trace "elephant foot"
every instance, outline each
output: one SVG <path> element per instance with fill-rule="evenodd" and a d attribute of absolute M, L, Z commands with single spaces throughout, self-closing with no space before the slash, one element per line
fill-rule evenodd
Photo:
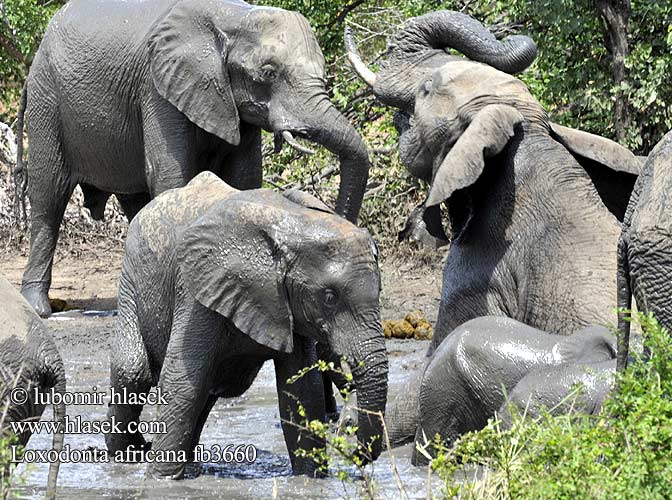
<path fill-rule="evenodd" d="M 33 308 L 40 317 L 47 318 L 51 315 L 52 310 L 48 298 L 48 286 L 46 291 L 44 285 L 40 284 L 22 285 L 21 294 Z"/>
<path fill-rule="evenodd" d="M 121 459 L 116 461 L 131 463 L 136 463 L 142 461 L 143 452 L 149 451 L 152 447 L 152 443 L 146 441 L 141 434 L 136 433 L 132 434 L 105 434 L 108 451 Z"/>

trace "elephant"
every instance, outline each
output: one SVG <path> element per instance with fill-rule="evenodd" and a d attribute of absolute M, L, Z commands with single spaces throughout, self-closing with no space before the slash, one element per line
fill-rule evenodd
<path fill-rule="evenodd" d="M 373 413 L 385 411 L 388 366 L 379 308 L 380 280 L 375 243 L 366 230 L 358 228 L 312 196 L 295 191 L 282 195 L 267 189 L 238 191 L 210 172 L 202 172 L 181 189 L 169 190 L 149 203 L 129 225 L 119 290 L 119 311 L 111 346 L 111 385 L 117 392 L 144 393 L 157 384 L 167 400 L 158 410 L 158 420 L 167 422 L 167 433 L 156 436 L 151 449 L 190 453 L 197 443 L 208 414 L 218 398 L 239 396 L 251 385 L 264 361 L 274 360 L 282 427 L 294 474 L 316 475 L 316 466 L 312 459 L 295 455 L 295 450 L 323 447 L 324 441 L 297 428 L 300 403 L 308 419 L 325 419 L 323 388 L 320 374 L 313 369 L 290 385 L 287 379 L 316 361 L 316 344 L 349 363 L 359 406 L 357 438 L 371 453 L 362 452 L 363 459 L 374 460 L 381 451 L 382 419 Z M 106 435 L 108 450 L 143 450 L 148 445 L 140 433 Z M 110 404 L 108 415 L 123 427 L 138 420 L 143 406 Z M 184 476 L 184 463 L 150 463 L 149 475 L 178 479 Z"/>
<path fill-rule="evenodd" d="M 0 301 L 3 311 L 0 317 L 3 327 L 0 331 L 0 434 L 12 433 L 9 423 L 15 422 L 39 420 L 45 407 L 42 403 L 50 397 L 51 391 L 61 396 L 61 400 L 53 405 L 54 417 L 61 429 L 53 435 L 52 449 L 59 453 L 63 450 L 65 418 L 66 411 L 62 399 L 66 389 L 65 373 L 62 359 L 53 339 L 42 321 L 18 291 L 4 278 L 0 276 Z M 56 461 L 50 464 L 47 485 L 47 498 L 55 498 L 57 478 L 60 463 Z M 31 435 L 31 431 L 27 429 L 17 435 L 16 444 L 25 447 Z M 11 394 L 14 389 L 23 389 L 25 396 L 25 402 L 21 403 Z M 35 399 L 35 390 L 39 396 Z"/>
<path fill-rule="evenodd" d="M 540 418 L 544 411 L 552 415 L 571 414 L 578 413 L 594 415 L 599 413 L 607 396 L 614 386 L 616 367 L 616 359 L 587 363 L 567 363 L 557 366 L 542 366 L 532 370 L 520 380 L 498 412 L 501 429 L 510 429 L 513 422 L 512 407 L 519 415 L 534 419 Z"/>
<path fill-rule="evenodd" d="M 512 395 L 512 403 L 521 403 L 532 394 L 542 376 L 535 378 L 530 374 L 536 369 L 548 370 L 542 375 L 567 373 L 567 377 L 558 377 L 553 385 L 538 384 L 544 395 L 540 398 L 542 402 L 553 401 L 560 395 L 569 393 L 573 382 L 580 379 L 578 365 L 614 362 L 616 355 L 616 341 L 613 334 L 605 327 L 597 326 L 586 327 L 569 336 L 561 336 L 536 329 L 510 318 L 498 316 L 486 316 L 471 320 L 461 325 L 442 342 L 426 367 L 419 390 L 419 421 L 416 432 L 416 446 L 425 444 L 425 437 L 430 441 L 437 433 L 447 445 L 452 444 L 461 434 L 482 428 L 504 404 L 508 393 Z M 416 448 L 412 460 L 415 465 L 423 464 L 425 458 Z"/>
<path fill-rule="evenodd" d="M 399 147 L 400 157 L 411 174 L 430 183 L 425 216 L 439 220 L 427 228 L 441 224 L 441 206 L 445 206 L 451 229 L 451 244 L 444 270 L 440 309 L 428 358 L 454 328 L 475 317 L 492 315 L 509 317 L 546 332 L 567 335 L 587 325 L 613 322 L 616 291 L 616 248 L 622 219 L 641 163 L 629 150 L 605 138 L 551 123 L 545 110 L 520 80 L 496 67 L 512 72 L 523 69 L 534 57 L 534 44 L 527 36 L 499 43 L 481 24 L 462 14 L 441 10 L 411 20 L 390 45 L 392 53 L 379 75 L 366 68 L 346 35 L 346 45 L 357 70 L 383 102 L 400 108 L 394 120 L 400 132 Z M 398 445 L 412 438 L 417 422 L 417 397 L 420 377 L 414 377 L 389 410 L 391 439 Z M 463 50 L 475 61 L 445 53 L 448 47 Z"/>
<path fill-rule="evenodd" d="M 262 178 L 261 128 L 276 134 L 276 148 L 286 141 L 305 152 L 293 137 L 305 137 L 339 156 L 341 181 L 335 211 L 355 223 L 360 208 L 370 166 L 367 148 L 353 126 L 334 106 L 327 96 L 324 58 L 307 20 L 297 12 L 248 5 L 240 0 L 150 0 L 139 2 L 116 0 L 72 0 L 59 10 L 50 23 L 31 66 L 24 93 L 26 127 L 31 144 L 27 191 L 31 205 L 31 249 L 22 284 L 22 293 L 41 316 L 49 316 L 48 292 L 58 231 L 68 199 L 78 183 L 82 188 L 86 204 L 94 218 L 102 218 L 106 200 L 114 192 L 129 220 L 153 197 L 168 189 L 182 187 L 201 170 L 210 170 L 238 189 L 261 188 Z M 24 171 L 22 153 L 18 170 Z"/>
<path fill-rule="evenodd" d="M 618 263 L 618 271 L 617 275 L 619 312 L 618 319 L 619 340 L 618 351 L 618 369 L 622 370 L 627 366 L 630 338 L 630 322 L 626 320 L 626 310 L 631 309 L 633 296 L 640 311 L 652 312 L 660 325 L 672 332 L 672 308 L 669 304 L 669 299 L 672 288 L 668 280 L 672 274 L 672 221 L 665 207 L 667 195 L 672 187 L 672 131 L 666 134 L 650 153 L 635 186 L 627 208 L 618 245 L 617 259 Z"/>

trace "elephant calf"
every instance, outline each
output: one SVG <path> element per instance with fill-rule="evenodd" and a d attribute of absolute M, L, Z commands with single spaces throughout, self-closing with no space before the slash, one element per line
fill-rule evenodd
<path fill-rule="evenodd" d="M 424 444 L 423 434 L 430 440 L 438 433 L 447 444 L 454 442 L 461 434 L 482 428 L 503 404 L 508 393 L 516 394 L 514 401 L 525 402 L 533 392 L 532 378 L 515 390 L 533 368 L 564 368 L 566 364 L 588 364 L 613 361 L 616 353 L 614 336 L 604 327 L 587 327 L 569 336 L 560 336 L 547 333 L 506 317 L 486 316 L 466 322 L 455 330 L 440 344 L 425 371 L 419 391 L 419 422 L 416 434 L 416 444 Z M 558 388 L 548 387 L 548 401 L 553 400 L 558 395 L 568 393 L 573 384 L 569 381 L 567 386 L 560 384 Z M 424 457 L 415 451 L 412 463 L 419 464 Z"/>
<path fill-rule="evenodd" d="M 63 394 L 66 389 L 64 368 L 62 360 L 54 342 L 41 320 L 21 294 L 4 278 L 0 277 L 0 322 L 2 326 L 0 332 L 0 434 L 11 433 L 10 422 L 39 420 L 44 410 L 44 405 L 33 397 L 35 389 L 46 398 L 51 389 L 56 393 Z M 55 462 L 50 465 L 47 489 L 47 498 L 54 498 L 59 463 Z M 62 403 L 54 406 L 54 419 L 61 423 L 62 431 L 65 419 L 65 407 Z M 11 393 L 16 387 L 26 390 L 27 397 L 23 404 L 18 404 L 16 397 L 12 398 Z M 57 452 L 62 451 L 64 436 L 60 431 L 53 436 L 53 449 Z M 19 445 L 25 446 L 32 433 L 27 430 L 17 436 Z"/>
<path fill-rule="evenodd" d="M 111 384 L 117 392 L 145 393 L 158 384 L 167 403 L 159 408 L 157 419 L 167 423 L 167 434 L 158 435 L 151 450 L 192 453 L 210 411 L 219 397 L 237 397 L 249 388 L 264 362 L 272 359 L 275 367 L 280 416 L 294 474 L 315 474 L 316 466 L 312 459 L 295 456 L 295 450 L 325 446 L 321 440 L 296 428 L 301 403 L 308 419 L 325 419 L 324 392 L 320 375 L 313 370 L 292 384 L 287 379 L 316 361 L 316 344 L 349 361 L 360 406 L 358 440 L 371 446 L 367 459 L 375 459 L 381 451 L 382 421 L 368 412 L 383 412 L 387 395 L 387 359 L 379 312 L 380 279 L 375 244 L 368 233 L 333 213 L 317 199 L 296 191 L 283 196 L 268 190 L 237 191 L 207 171 L 194 178 L 187 186 L 161 194 L 138 214 L 129 227 L 119 293 L 119 313 L 111 349 Z M 141 449 L 147 444 L 139 433 L 106 435 L 109 451 Z M 109 413 L 123 428 L 139 419 L 142 406 L 110 405 Z M 183 477 L 184 462 L 151 463 L 149 474 L 177 479 Z"/>
<path fill-rule="evenodd" d="M 659 142 L 650 154 L 636 183 L 627 208 L 618 245 L 618 272 L 617 277 L 618 307 L 631 309 L 633 295 L 640 311 L 651 311 L 663 327 L 672 332 L 672 307 L 670 303 L 672 291 L 672 216 L 667 201 L 672 189 L 672 130 Z M 619 313 L 619 331 L 618 364 L 620 369 L 625 368 L 629 349 L 630 323 Z"/>

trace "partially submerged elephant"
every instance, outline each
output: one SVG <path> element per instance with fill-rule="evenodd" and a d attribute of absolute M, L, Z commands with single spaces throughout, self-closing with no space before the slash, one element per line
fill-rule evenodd
<path fill-rule="evenodd" d="M 627 209 L 618 246 L 618 307 L 631 310 L 633 296 L 639 310 L 651 312 L 661 325 L 672 332 L 672 306 L 669 301 L 672 294 L 672 284 L 670 280 L 672 273 L 672 215 L 666 201 L 672 194 L 672 131 L 663 137 L 649 155 L 635 186 Z M 620 311 L 618 323 L 619 334 L 618 361 L 619 370 L 626 367 L 629 352 L 630 330 L 630 322 L 625 319 L 626 313 Z"/>
<path fill-rule="evenodd" d="M 520 80 L 487 64 L 448 54 L 445 49 L 458 48 L 477 60 L 492 64 L 511 72 L 523 69 L 535 56 L 534 44 L 525 37 L 499 43 L 482 25 L 465 15 L 443 10 L 413 19 L 394 37 L 390 56 L 379 75 L 367 70 L 348 42 L 356 67 L 382 101 L 399 108 L 400 156 L 411 174 L 430 183 L 425 217 L 440 223 L 441 205 L 446 206 L 452 232 L 451 247 L 444 270 L 441 306 L 428 357 L 456 327 L 475 317 L 490 315 L 510 317 L 544 331 L 566 335 L 588 325 L 613 322 L 616 291 L 616 246 L 626 205 L 641 162 L 626 149 L 604 138 L 552 124 L 546 112 Z M 389 410 L 391 434 L 399 444 L 411 438 L 417 419 L 417 405 L 414 400 L 420 379 L 416 377 Z"/>
<path fill-rule="evenodd" d="M 42 321 L 17 290 L 5 278 L 0 277 L 0 369 L 0 434 L 11 433 L 10 422 L 39 420 L 44 410 L 44 405 L 34 399 L 35 389 L 41 394 L 40 398 L 48 398 L 51 390 L 61 395 L 65 393 L 66 387 L 65 374 L 62 360 L 54 342 Z M 52 448 L 57 452 L 62 451 L 64 441 L 63 428 L 65 424 L 65 405 L 61 403 L 53 406 L 54 420 L 60 424 L 61 432 L 54 433 Z M 57 477 L 60 463 L 57 461 L 50 464 L 47 485 L 47 498 L 55 498 Z M 10 396 L 14 388 L 24 389 L 26 393 L 25 403 L 20 404 Z M 30 431 L 26 430 L 18 435 L 17 444 L 25 447 L 31 435 Z"/>
<path fill-rule="evenodd" d="M 416 445 L 425 445 L 425 437 L 431 441 L 437 433 L 448 446 L 463 433 L 482 428 L 497 411 L 507 410 L 506 397 L 511 394 L 510 402 L 524 410 L 529 400 L 530 415 L 536 415 L 545 404 L 551 408 L 569 394 L 575 382 L 588 382 L 584 408 L 589 412 L 600 406 L 609 386 L 600 382 L 583 369 L 593 366 L 603 375 L 605 371 L 600 363 L 610 363 L 613 372 L 616 353 L 614 336 L 604 327 L 588 327 L 566 337 L 550 334 L 505 317 L 490 316 L 473 319 L 461 325 L 444 340 L 433 355 L 424 373 L 419 391 L 419 419 L 415 437 Z M 424 458 L 416 449 L 412 459 L 415 464 L 424 463 Z"/>
<path fill-rule="evenodd" d="M 193 451 L 210 410 L 218 398 L 240 396 L 252 383 L 263 363 L 272 359 L 275 365 L 280 415 L 294 474 L 315 474 L 316 464 L 309 458 L 296 456 L 294 450 L 325 446 L 321 440 L 298 429 L 300 403 L 304 406 L 307 419 L 325 419 L 322 378 L 313 369 L 291 385 L 287 379 L 316 361 L 316 341 L 335 355 L 345 357 L 351 368 L 360 409 L 358 441 L 373 447 L 368 459 L 375 459 L 381 451 L 382 421 L 370 412 L 383 412 L 387 393 L 387 359 L 379 312 L 380 281 L 375 244 L 368 233 L 335 214 L 315 198 L 295 191 L 285 196 L 266 190 L 237 191 L 207 171 L 194 178 L 185 188 L 172 190 L 158 197 L 135 218 L 129 228 L 119 293 L 119 313 L 111 348 L 111 384 L 116 390 L 143 393 L 158 384 L 169 403 L 160 407 L 157 419 L 168 423 L 167 434 L 157 435 L 151 450 Z M 136 434 L 106 435 L 108 448 L 112 451 L 146 446 L 143 436 Z M 108 414 L 123 425 L 138 420 L 143 407 L 111 405 Z M 185 463 L 153 463 L 149 471 L 158 476 L 182 478 Z"/>
<path fill-rule="evenodd" d="M 28 195 L 31 203 L 31 249 L 22 284 L 22 293 L 41 316 L 50 315 L 47 293 L 50 286 L 53 255 L 64 210 L 76 184 L 80 184 L 93 217 L 101 219 L 108 195 L 116 194 L 129 220 L 151 198 L 167 189 L 181 187 L 202 170 L 211 170 L 238 189 L 261 188 L 261 128 L 276 133 L 276 141 L 288 140 L 297 147 L 292 135 L 304 137 L 324 146 L 339 156 L 341 183 L 335 211 L 356 222 L 368 175 L 369 161 L 366 147 L 354 128 L 327 98 L 324 58 L 307 20 L 298 13 L 274 8 L 256 7 L 237 0 L 153 0 L 130 2 L 118 0 L 73 0 L 63 7 L 51 21 L 28 75 L 26 117 L 30 146 Z"/>

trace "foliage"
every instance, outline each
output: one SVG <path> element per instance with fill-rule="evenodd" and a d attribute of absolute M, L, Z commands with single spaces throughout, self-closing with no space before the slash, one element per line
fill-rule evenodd
<path fill-rule="evenodd" d="M 485 499 L 537 499 L 542 498 L 565 499 L 583 498 L 598 499 L 668 498 L 672 487 L 672 357 L 672 340 L 668 332 L 660 326 L 652 316 L 639 313 L 637 317 L 642 326 L 645 342 L 651 353 L 651 359 L 639 359 L 618 376 L 616 389 L 607 399 L 600 414 L 596 416 L 572 415 L 553 417 L 547 413 L 535 421 L 515 414 L 510 430 L 502 430 L 496 420 L 491 420 L 483 430 L 464 435 L 451 450 L 437 442 L 438 454 L 431 467 L 444 480 L 444 498 Z M 473 479 L 461 484 L 455 482 L 456 472 L 465 470 L 476 471 Z"/>

